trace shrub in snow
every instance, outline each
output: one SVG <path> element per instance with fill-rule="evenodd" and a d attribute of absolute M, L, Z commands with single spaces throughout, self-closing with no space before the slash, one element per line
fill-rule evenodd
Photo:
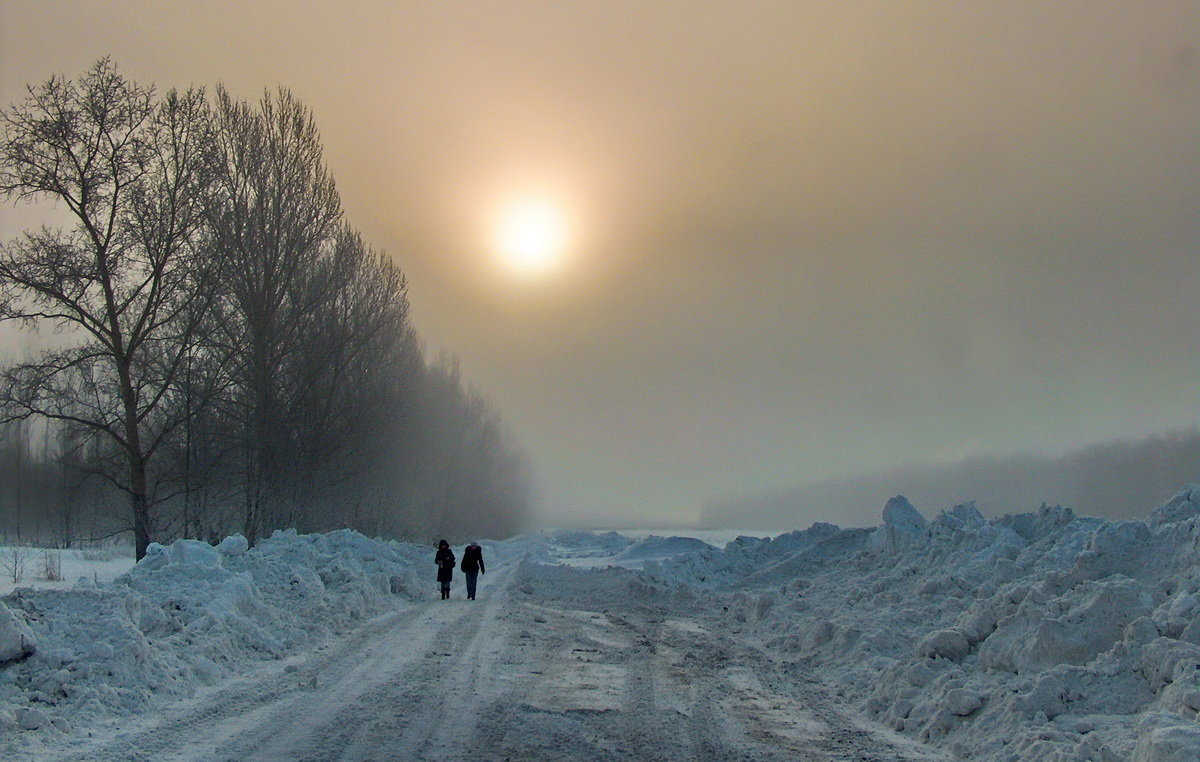
<path fill-rule="evenodd" d="M 25 658 L 36 651 L 37 642 L 35 636 L 26 623 L 17 617 L 4 603 L 0 601 L 0 664 Z"/>
<path fill-rule="evenodd" d="M 7 578 L 15 584 L 21 581 L 25 572 L 25 568 L 30 552 L 28 548 L 18 545 L 12 545 L 0 550 L 0 566 L 3 570 Z"/>

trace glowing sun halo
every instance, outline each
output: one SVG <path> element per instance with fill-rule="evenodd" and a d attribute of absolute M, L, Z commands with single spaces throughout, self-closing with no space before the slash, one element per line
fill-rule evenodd
<path fill-rule="evenodd" d="M 563 257 L 568 243 L 568 224 L 566 216 L 560 207 L 546 199 L 528 197 L 511 201 L 500 208 L 495 224 L 494 245 L 503 262 L 516 272 L 523 275 L 536 275 L 547 271 L 559 264 Z"/>

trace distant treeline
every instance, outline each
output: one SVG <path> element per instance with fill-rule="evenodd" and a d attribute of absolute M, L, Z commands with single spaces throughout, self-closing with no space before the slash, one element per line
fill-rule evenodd
<path fill-rule="evenodd" d="M 214 539 L 236 530 L 254 541 L 278 527 L 317 532 L 343 526 L 382 536 L 500 536 L 518 529 L 526 512 L 530 484 L 523 456 L 506 437 L 495 411 L 463 382 L 452 359 L 427 360 L 410 323 L 406 278 L 387 256 L 371 249 L 348 223 L 310 111 L 285 89 L 266 92 L 256 104 L 238 100 L 223 89 L 158 92 L 123 77 L 106 59 L 74 82 L 57 76 L 29 89 L 26 99 L 0 114 L 0 192 L 13 200 L 51 201 L 74 218 L 70 228 L 30 230 L 0 247 L 0 319 L 62 330 L 66 340 L 32 360 L 5 359 L 0 382 L 0 415 L 8 424 L 0 449 L 0 532 L 61 541 L 132 530 L 140 558 L 149 542 L 184 536 Z"/>
<path fill-rule="evenodd" d="M 1115 519 L 1144 518 L 1150 511 L 1189 483 L 1200 483 L 1200 429 L 1194 428 L 1136 440 L 1121 440 L 1093 445 L 1062 456 L 1017 455 L 969 458 L 956 463 L 917 465 L 886 472 L 812 483 L 772 493 L 715 502 L 706 508 L 705 518 L 708 525 L 769 529 L 795 529 L 821 520 L 845 526 L 873 526 L 879 523 L 882 508 L 889 497 L 902 493 L 928 517 L 972 499 L 986 515 L 1032 511 L 1043 503 L 1067 505 L 1081 515 Z"/>

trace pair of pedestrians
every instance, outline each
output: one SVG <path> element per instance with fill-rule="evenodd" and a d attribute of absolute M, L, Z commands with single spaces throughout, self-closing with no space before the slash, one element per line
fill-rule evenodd
<path fill-rule="evenodd" d="M 485 573 L 485 569 L 481 547 L 475 543 L 471 543 L 465 548 L 460 567 L 465 576 L 468 600 L 475 600 L 478 575 Z M 445 600 L 450 597 L 450 590 L 456 558 L 447 541 L 443 539 L 439 541 L 435 559 L 438 569 L 437 579 L 440 585 L 441 599 Z"/>

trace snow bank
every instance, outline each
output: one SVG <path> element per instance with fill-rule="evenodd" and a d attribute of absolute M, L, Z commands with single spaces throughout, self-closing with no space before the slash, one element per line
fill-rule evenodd
<path fill-rule="evenodd" d="M 84 577 L 70 590 L 20 588 L 0 601 L 0 663 L 0 708 L 0 735 L 18 729 L 66 730 L 70 722 L 103 715 L 121 715 L 155 706 L 165 698 L 191 695 L 196 688 L 268 659 L 276 659 L 386 608 L 394 593 L 420 589 L 429 560 L 428 548 L 372 540 L 350 531 L 308 536 L 280 531 L 251 550 L 240 535 L 228 538 L 215 547 L 195 540 L 179 540 L 168 546 L 151 545 L 144 560 L 110 584 L 98 585 Z"/>
<path fill-rule="evenodd" d="M 719 550 L 695 540 L 570 531 L 543 532 L 487 546 L 486 557 L 521 558 L 512 592 L 572 609 L 584 600 L 592 610 L 673 606 L 674 615 L 702 619 L 703 630 L 752 642 L 790 670 L 825 681 L 841 699 L 901 733 L 972 760 L 1170 761 L 1200 759 L 1200 486 L 1181 491 L 1142 521 L 1103 522 L 1055 505 L 987 521 L 970 503 L 941 512 L 930 521 L 900 495 L 888 502 L 879 528 L 843 529 L 825 523 L 772 538 L 738 537 Z M 212 546 L 190 540 L 154 547 L 134 569 L 106 585 L 83 578 L 72 591 L 20 589 L 0 599 L 0 738 L 11 731 L 68 732 L 73 721 L 158 707 L 166 697 L 189 695 L 199 686 L 288 654 L 387 607 L 396 595 L 430 591 L 430 549 L 377 541 L 344 530 L 320 536 L 280 532 L 250 550 L 239 536 Z"/>
<path fill-rule="evenodd" d="M 770 540 L 739 539 L 725 548 L 664 561 L 647 568 L 662 583 L 684 582 L 723 594 L 727 628 L 750 634 L 803 670 L 820 674 L 846 698 L 889 726 L 966 758 L 994 760 L 1200 760 L 1200 582 L 1200 486 L 1183 490 L 1143 521 L 1108 522 L 1080 517 L 1056 505 L 987 522 L 971 504 L 956 507 L 927 522 L 902 496 L 887 502 L 883 525 L 873 530 L 843 530 L 825 524 Z"/>
<path fill-rule="evenodd" d="M 616 555 L 614 559 L 619 562 L 636 562 L 673 557 L 685 554 L 711 549 L 710 545 L 698 539 L 678 536 L 664 537 L 653 535 L 634 543 Z"/>
<path fill-rule="evenodd" d="M 36 649 L 36 639 L 31 630 L 23 620 L 17 618 L 4 604 L 0 602 L 0 664 L 21 659 L 33 653 Z"/>

